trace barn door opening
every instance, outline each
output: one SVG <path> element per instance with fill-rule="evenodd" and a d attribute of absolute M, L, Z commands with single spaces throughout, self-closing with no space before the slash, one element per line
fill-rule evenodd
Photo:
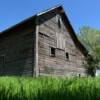
<path fill-rule="evenodd" d="M 3 55 L 1 56 L 0 57 L 0 75 L 4 75 L 5 71 L 4 73 L 5 65 L 5 56 Z"/>

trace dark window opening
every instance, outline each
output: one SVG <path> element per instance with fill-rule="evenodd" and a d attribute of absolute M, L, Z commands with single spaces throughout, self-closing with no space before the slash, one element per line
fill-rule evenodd
<path fill-rule="evenodd" d="M 61 23 L 59 18 L 58 21 L 58 27 L 61 28 Z"/>
<path fill-rule="evenodd" d="M 67 51 L 66 54 L 66 59 L 69 60 L 69 55 Z"/>
<path fill-rule="evenodd" d="M 55 57 L 55 48 L 53 47 L 51 47 L 51 56 L 54 57 Z"/>
<path fill-rule="evenodd" d="M 0 58 L 0 65 L 1 63 L 3 67 L 5 64 L 5 55 L 1 55 Z"/>

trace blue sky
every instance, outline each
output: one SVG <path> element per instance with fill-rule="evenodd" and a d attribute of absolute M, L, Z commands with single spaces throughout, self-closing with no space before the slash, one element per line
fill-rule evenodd
<path fill-rule="evenodd" d="M 2 31 L 12 26 L 29 17 L 35 14 L 45 10 L 59 4 L 63 5 L 65 11 L 73 27 L 77 34 L 79 32 L 79 28 L 85 25 L 88 26 L 92 27 L 96 29 L 100 29 L 100 0 L 0 0 L 0 31 Z"/>

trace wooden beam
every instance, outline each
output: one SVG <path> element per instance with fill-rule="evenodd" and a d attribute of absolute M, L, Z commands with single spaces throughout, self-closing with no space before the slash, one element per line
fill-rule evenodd
<path fill-rule="evenodd" d="M 35 44 L 36 42 L 35 47 L 35 67 L 34 65 L 35 69 L 34 68 L 35 72 L 34 70 L 35 73 L 35 76 L 38 77 L 39 75 L 38 60 L 38 40 L 39 28 L 38 19 L 39 17 L 37 15 L 36 22 L 36 39 Z"/>

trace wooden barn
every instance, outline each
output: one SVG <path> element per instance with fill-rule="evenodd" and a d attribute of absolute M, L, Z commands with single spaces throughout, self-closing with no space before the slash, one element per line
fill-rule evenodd
<path fill-rule="evenodd" d="M 80 42 L 75 34 L 75 33 L 64 11 L 62 6 L 58 6 L 31 17 L 16 25 L 0 33 L 0 75 L 8 75 L 27 76 L 39 76 L 44 75 L 71 76 L 75 76 L 82 75 L 82 76 L 86 75 L 86 70 L 83 65 L 85 57 L 86 58 L 88 54 L 88 53 L 85 48 Z"/>

